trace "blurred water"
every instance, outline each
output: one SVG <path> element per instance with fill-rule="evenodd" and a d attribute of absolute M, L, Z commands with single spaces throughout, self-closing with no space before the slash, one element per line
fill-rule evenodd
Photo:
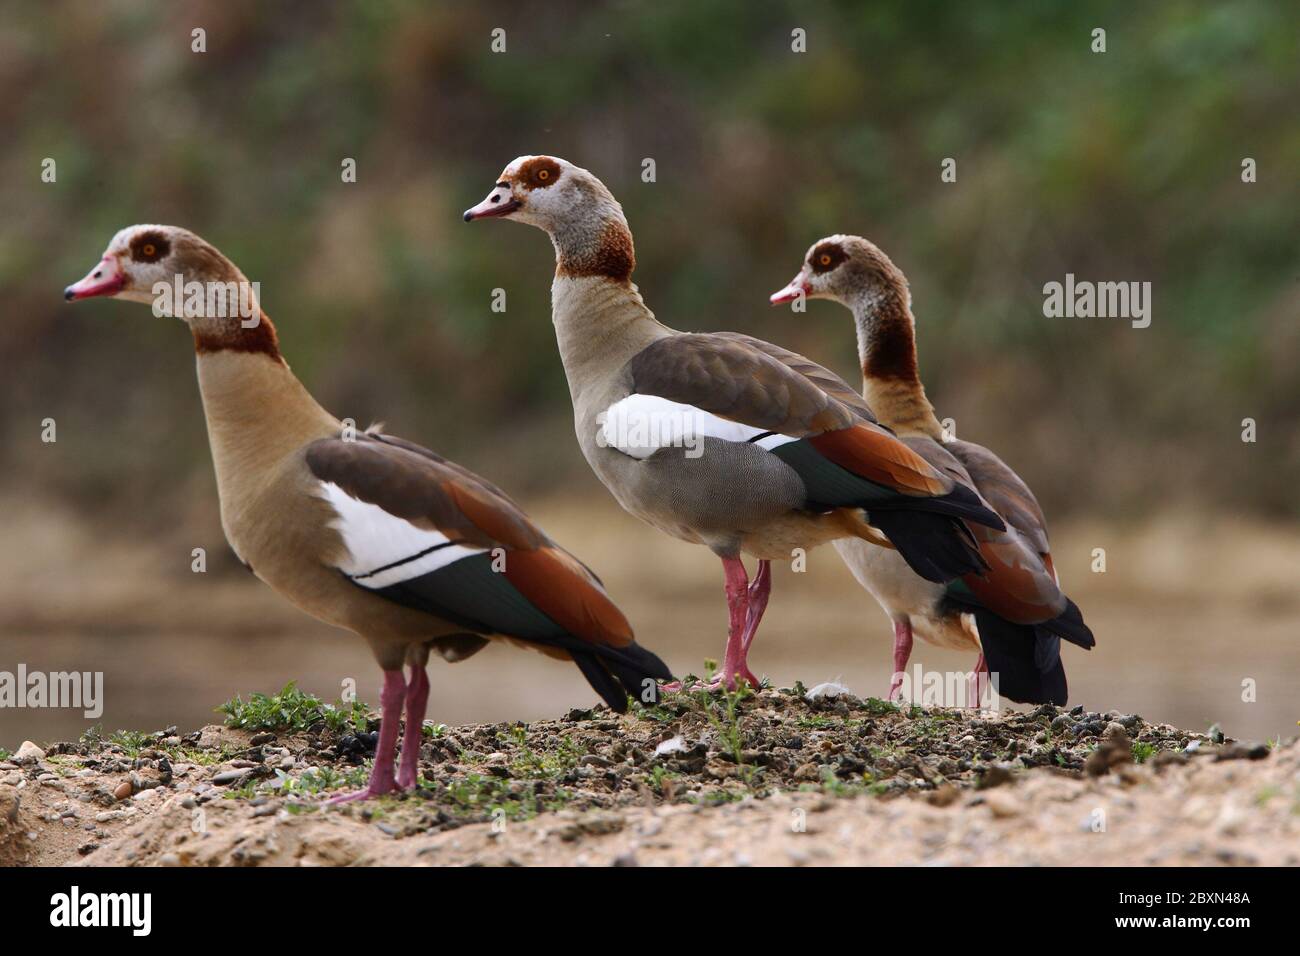
<path fill-rule="evenodd" d="M 1223 557 L 1217 589 L 1179 571 L 1187 556 L 1178 531 L 1160 530 L 1127 537 L 1080 526 L 1057 530 L 1054 539 L 1061 574 L 1097 636 L 1099 646 L 1090 653 L 1064 647 L 1072 701 L 1096 710 L 1114 709 L 1200 731 L 1217 721 L 1229 735 L 1249 740 L 1294 735 L 1300 713 L 1297 597 L 1248 563 L 1279 568 L 1278 549 L 1294 548 L 1292 537 L 1244 528 L 1218 535 Z M 250 576 L 151 591 L 149 578 L 123 561 L 89 570 L 102 582 L 124 568 L 128 573 L 117 587 L 138 592 L 133 603 L 116 591 L 89 594 L 84 607 L 61 600 L 34 605 L 10 594 L 0 632 L 0 669 L 87 670 L 105 672 L 104 727 L 154 730 L 174 723 L 185 731 L 219 719 L 212 708 L 237 693 L 275 690 L 290 680 L 331 700 L 353 678 L 364 700 L 378 701 L 379 671 L 361 640 L 308 620 Z M 701 671 L 703 658 L 722 656 L 726 617 L 719 564 L 706 550 L 670 540 L 602 502 L 554 503 L 533 509 L 553 534 L 596 568 L 637 629 L 638 639 L 661 654 L 676 672 Z M 778 567 L 768 612 L 752 653 L 751 666 L 781 686 L 838 679 L 861 695 L 883 696 L 889 678 L 891 631 L 883 613 L 856 585 L 830 548 L 814 552 L 804 575 Z M 432 661 L 430 719 L 451 723 L 547 718 L 597 701 L 575 667 L 503 644 L 456 665 Z M 71 710 L 0 710 L 0 745 L 12 749 L 25 738 L 46 741 L 75 737 L 93 723 Z M 913 660 L 934 671 L 969 668 L 969 656 L 917 643 Z M 1089 573 L 1092 545 L 1108 540 L 1108 573 Z M 100 618 L 79 628 L 57 625 L 73 615 Z M 1256 681 L 1256 701 L 1243 701 L 1243 681 Z M 56 623 L 39 620 L 41 606 Z"/>

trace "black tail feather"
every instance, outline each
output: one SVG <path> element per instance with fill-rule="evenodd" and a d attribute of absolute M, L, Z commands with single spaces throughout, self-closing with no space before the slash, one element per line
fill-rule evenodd
<path fill-rule="evenodd" d="M 1067 597 L 1067 608 L 1062 614 L 1052 620 L 1040 623 L 1039 627 L 1086 650 L 1096 645 L 1095 639 L 1091 631 L 1084 622 L 1079 608 Z"/>
<path fill-rule="evenodd" d="M 987 567 L 969 530 L 960 519 L 927 511 L 880 510 L 873 508 L 868 514 L 869 523 L 883 532 L 912 569 L 927 580 L 941 584 L 968 573 L 983 573 Z"/>
<path fill-rule="evenodd" d="M 672 673 L 657 655 L 635 643 L 619 648 L 602 645 L 592 645 L 584 642 L 585 648 L 569 647 L 574 661 L 593 688 L 611 709 L 619 713 L 626 713 L 628 696 L 641 700 L 648 686 L 657 689 L 656 680 L 672 680 Z"/>
<path fill-rule="evenodd" d="M 982 607 L 973 610 L 976 617 L 983 654 L 997 692 L 1010 700 L 1023 703 L 1050 703 L 1063 706 L 1068 700 L 1068 687 L 1060 652 L 1060 639 L 1041 625 L 1015 625 Z"/>
<path fill-rule="evenodd" d="M 1006 524 L 998 514 L 985 505 L 977 493 L 959 482 L 948 495 L 933 497 L 917 497 L 901 495 L 882 503 L 872 503 L 869 508 L 873 514 L 883 510 L 914 512 L 926 512 L 964 519 L 1000 531 L 1006 531 Z"/>

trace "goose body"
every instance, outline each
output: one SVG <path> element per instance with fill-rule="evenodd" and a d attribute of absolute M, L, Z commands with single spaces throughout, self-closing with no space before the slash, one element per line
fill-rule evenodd
<path fill-rule="evenodd" d="M 670 674 L 659 659 L 635 643 L 631 628 L 593 573 L 544 534 L 504 493 L 477 475 L 414 443 L 376 432 L 353 433 L 315 401 L 281 357 L 275 328 L 258 306 L 254 321 L 199 315 L 185 316 L 195 338 L 197 371 L 218 488 L 222 526 L 233 551 L 256 576 L 306 613 L 365 638 L 384 672 L 380 742 L 369 786 L 351 797 L 368 797 L 415 785 L 421 732 L 429 685 L 424 666 L 431 651 L 452 662 L 471 656 L 493 639 L 507 640 L 577 664 L 591 684 L 615 711 Z M 97 267 L 65 293 L 70 300 L 105 295 L 147 302 L 157 277 L 178 274 L 198 282 L 244 281 L 233 265 L 202 239 L 174 226 L 136 226 L 120 231 Z M 392 761 L 403 704 L 408 728 L 396 777 Z"/>
<path fill-rule="evenodd" d="M 1002 522 L 966 485 L 936 469 L 876 422 L 865 402 L 833 373 L 781 347 L 735 333 L 682 333 L 657 321 L 631 279 L 634 262 L 632 239 L 620 206 L 596 177 L 565 160 L 524 156 L 508 165 L 487 199 L 465 213 L 466 220 L 502 216 L 544 228 L 556 248 L 557 266 L 552 288 L 552 318 L 573 404 L 577 442 L 593 470 L 623 508 L 673 537 L 707 546 L 723 560 L 730 625 L 721 681 L 731 687 L 738 678 L 758 685 L 745 660 L 767 601 L 771 560 L 785 560 L 827 541 L 853 536 L 896 548 L 918 573 L 940 582 L 983 567 L 966 519 L 1001 528 Z M 759 559 L 758 573 L 750 583 L 741 554 Z"/>
<path fill-rule="evenodd" d="M 927 398 L 917 370 L 914 325 L 905 277 L 882 251 L 861 237 L 831 236 L 812 245 L 797 278 L 771 297 L 774 304 L 802 296 L 833 299 L 847 305 L 855 315 L 866 399 L 903 442 L 932 465 L 976 491 L 1004 520 L 1005 528 L 973 528 L 986 570 L 941 583 L 924 580 L 894 554 L 878 553 L 853 541 L 836 541 L 836 548 L 860 585 L 869 591 L 890 617 L 894 630 L 894 671 L 889 697 L 898 691 L 915 636 L 938 646 L 978 651 L 971 702 L 982 696 L 981 675 L 990 675 L 995 690 L 1015 701 L 1065 704 L 1069 691 L 1059 651 L 1061 639 L 1089 649 L 1095 642 L 1078 609 L 1061 590 L 1052 561 L 1043 512 L 1029 487 L 999 457 L 980 445 L 951 438 L 944 433 Z"/>

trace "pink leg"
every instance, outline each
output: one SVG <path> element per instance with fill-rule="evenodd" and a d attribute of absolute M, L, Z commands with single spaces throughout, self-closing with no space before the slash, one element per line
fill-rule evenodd
<path fill-rule="evenodd" d="M 989 678 L 987 665 L 982 651 L 968 680 L 968 707 L 976 709 L 980 708 L 984 687 L 988 685 Z"/>
<path fill-rule="evenodd" d="M 747 654 L 767 605 L 771 586 L 770 560 L 763 559 L 759 561 L 757 572 L 748 589 L 749 605 L 746 624 L 746 637 L 744 643 L 744 650 Z"/>
<path fill-rule="evenodd" d="M 413 788 L 417 781 L 424 715 L 426 711 L 429 689 L 429 680 L 424 666 L 411 664 L 411 678 L 406 690 L 406 718 L 397 781 L 398 788 L 404 790 Z"/>
<path fill-rule="evenodd" d="M 770 561 L 761 560 L 754 581 L 750 584 L 742 559 L 738 558 L 723 558 L 729 616 L 729 632 L 721 676 L 711 684 L 696 684 L 697 689 L 717 690 L 721 685 L 733 690 L 738 677 L 748 681 L 756 690 L 761 682 L 747 667 L 747 654 L 768 601 L 771 580 Z M 681 683 L 675 681 L 661 686 L 664 692 L 676 692 L 684 689 Z"/>
<path fill-rule="evenodd" d="M 369 798 L 393 792 L 397 789 L 394 777 L 394 757 L 405 689 L 403 674 L 401 668 L 394 670 L 385 670 L 383 687 L 381 693 L 381 724 L 376 754 L 370 779 L 366 788 L 358 792 L 332 797 L 326 804 L 331 805 Z"/>
<path fill-rule="evenodd" d="M 747 575 L 742 559 L 736 558 L 723 558 L 725 578 L 725 588 L 729 612 L 729 632 L 721 679 L 722 684 L 729 689 L 734 689 L 738 676 L 757 688 L 759 683 L 749 670 L 746 663 L 747 647 L 746 640 L 752 642 L 753 636 L 749 633 L 750 615 L 750 593 Z"/>
<path fill-rule="evenodd" d="M 893 620 L 894 641 L 893 656 L 894 671 L 886 700 L 892 701 L 901 687 L 905 672 L 913 645 L 913 638 L 910 618 L 904 617 Z"/>

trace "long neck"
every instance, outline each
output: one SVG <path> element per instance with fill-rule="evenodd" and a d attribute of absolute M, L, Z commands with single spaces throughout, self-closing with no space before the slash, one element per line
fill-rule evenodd
<path fill-rule="evenodd" d="M 552 291 L 552 312 L 560 353 L 575 403 L 584 388 L 601 386 L 633 356 L 655 340 L 675 333 L 657 321 L 630 278 L 635 262 L 631 233 L 617 204 L 597 206 L 590 215 L 577 218 L 550 232 L 558 260 Z"/>
<path fill-rule="evenodd" d="M 904 293 L 896 289 L 880 293 L 864 293 L 854 297 L 849 303 L 855 318 L 863 380 L 863 393 L 868 403 L 882 422 L 901 434 L 923 434 L 941 441 L 942 430 L 920 380 L 918 372 L 913 318 Z"/>
<path fill-rule="evenodd" d="M 259 331 L 249 338 L 233 336 L 231 344 L 220 348 L 210 336 L 203 345 L 196 330 L 197 372 L 220 494 L 223 502 L 248 495 L 261 483 L 271 480 L 284 460 L 311 440 L 339 434 L 340 423 L 316 402 L 276 351 L 249 347 L 252 341 L 275 341 L 275 329 L 263 313 Z"/>

